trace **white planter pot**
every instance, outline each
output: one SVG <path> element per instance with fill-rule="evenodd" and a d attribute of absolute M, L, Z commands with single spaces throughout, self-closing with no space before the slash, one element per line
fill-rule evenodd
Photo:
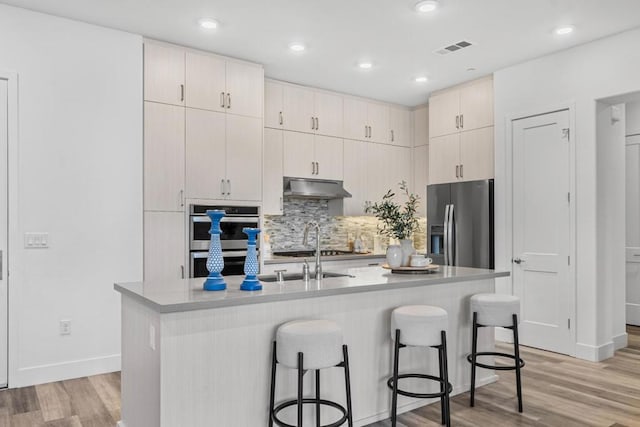
<path fill-rule="evenodd" d="M 397 268 L 402 266 L 403 252 L 400 245 L 389 245 L 387 249 L 386 256 L 387 264 L 392 268 Z"/>

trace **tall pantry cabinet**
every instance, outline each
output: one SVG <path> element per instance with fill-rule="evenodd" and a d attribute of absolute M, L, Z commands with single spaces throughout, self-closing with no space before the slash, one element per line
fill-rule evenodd
<path fill-rule="evenodd" d="M 192 200 L 205 201 L 245 201 L 257 203 L 261 200 L 262 161 L 263 66 L 234 60 L 203 52 L 145 39 L 144 48 L 144 269 L 145 281 L 187 277 L 188 271 L 186 260 L 188 202 Z"/>

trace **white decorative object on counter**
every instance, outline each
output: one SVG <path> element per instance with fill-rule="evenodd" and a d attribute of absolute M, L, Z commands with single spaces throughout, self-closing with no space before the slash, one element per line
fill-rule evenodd
<path fill-rule="evenodd" d="M 410 265 L 410 260 L 412 255 L 416 253 L 413 243 L 412 239 L 403 239 L 400 241 L 400 245 L 402 252 L 402 263 L 401 265 L 406 267 Z"/>
<path fill-rule="evenodd" d="M 392 268 L 396 268 L 402 266 L 403 255 L 403 251 L 400 245 L 389 245 L 387 249 L 386 259 L 388 265 Z"/>

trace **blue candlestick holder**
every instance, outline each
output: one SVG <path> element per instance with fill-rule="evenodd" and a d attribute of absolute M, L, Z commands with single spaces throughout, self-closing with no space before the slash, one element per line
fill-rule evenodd
<path fill-rule="evenodd" d="M 240 287 L 241 290 L 250 291 L 261 290 L 262 286 L 260 282 L 257 278 L 257 276 L 259 269 L 256 245 L 256 238 L 261 230 L 257 228 L 249 228 L 245 227 L 242 231 L 248 236 L 247 247 L 247 254 L 245 259 L 244 272 L 246 276 Z"/>
<path fill-rule="evenodd" d="M 211 237 L 209 251 L 206 266 L 209 272 L 209 275 L 204 283 L 203 290 L 210 291 L 226 290 L 226 283 L 221 274 L 224 267 L 224 263 L 222 255 L 220 236 L 221 232 L 220 223 L 221 219 L 225 216 L 226 212 L 223 210 L 207 210 L 206 213 L 211 220 L 211 227 L 209 231 Z"/>

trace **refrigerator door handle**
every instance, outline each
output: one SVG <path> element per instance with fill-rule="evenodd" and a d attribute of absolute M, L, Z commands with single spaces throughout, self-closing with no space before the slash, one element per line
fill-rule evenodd
<path fill-rule="evenodd" d="M 448 203 L 445 207 L 444 226 L 444 263 L 445 265 L 449 265 L 449 256 L 448 258 L 449 250 L 449 246 L 448 248 L 449 243 L 448 226 L 450 205 Z"/>
<path fill-rule="evenodd" d="M 448 232 L 447 232 L 449 240 L 447 246 L 449 251 L 449 255 L 448 257 L 449 261 L 449 265 L 455 265 L 454 252 L 455 254 L 454 247 L 453 235 L 454 217 L 454 206 L 455 205 L 451 204 L 449 210 L 449 217 L 447 222 Z"/>

